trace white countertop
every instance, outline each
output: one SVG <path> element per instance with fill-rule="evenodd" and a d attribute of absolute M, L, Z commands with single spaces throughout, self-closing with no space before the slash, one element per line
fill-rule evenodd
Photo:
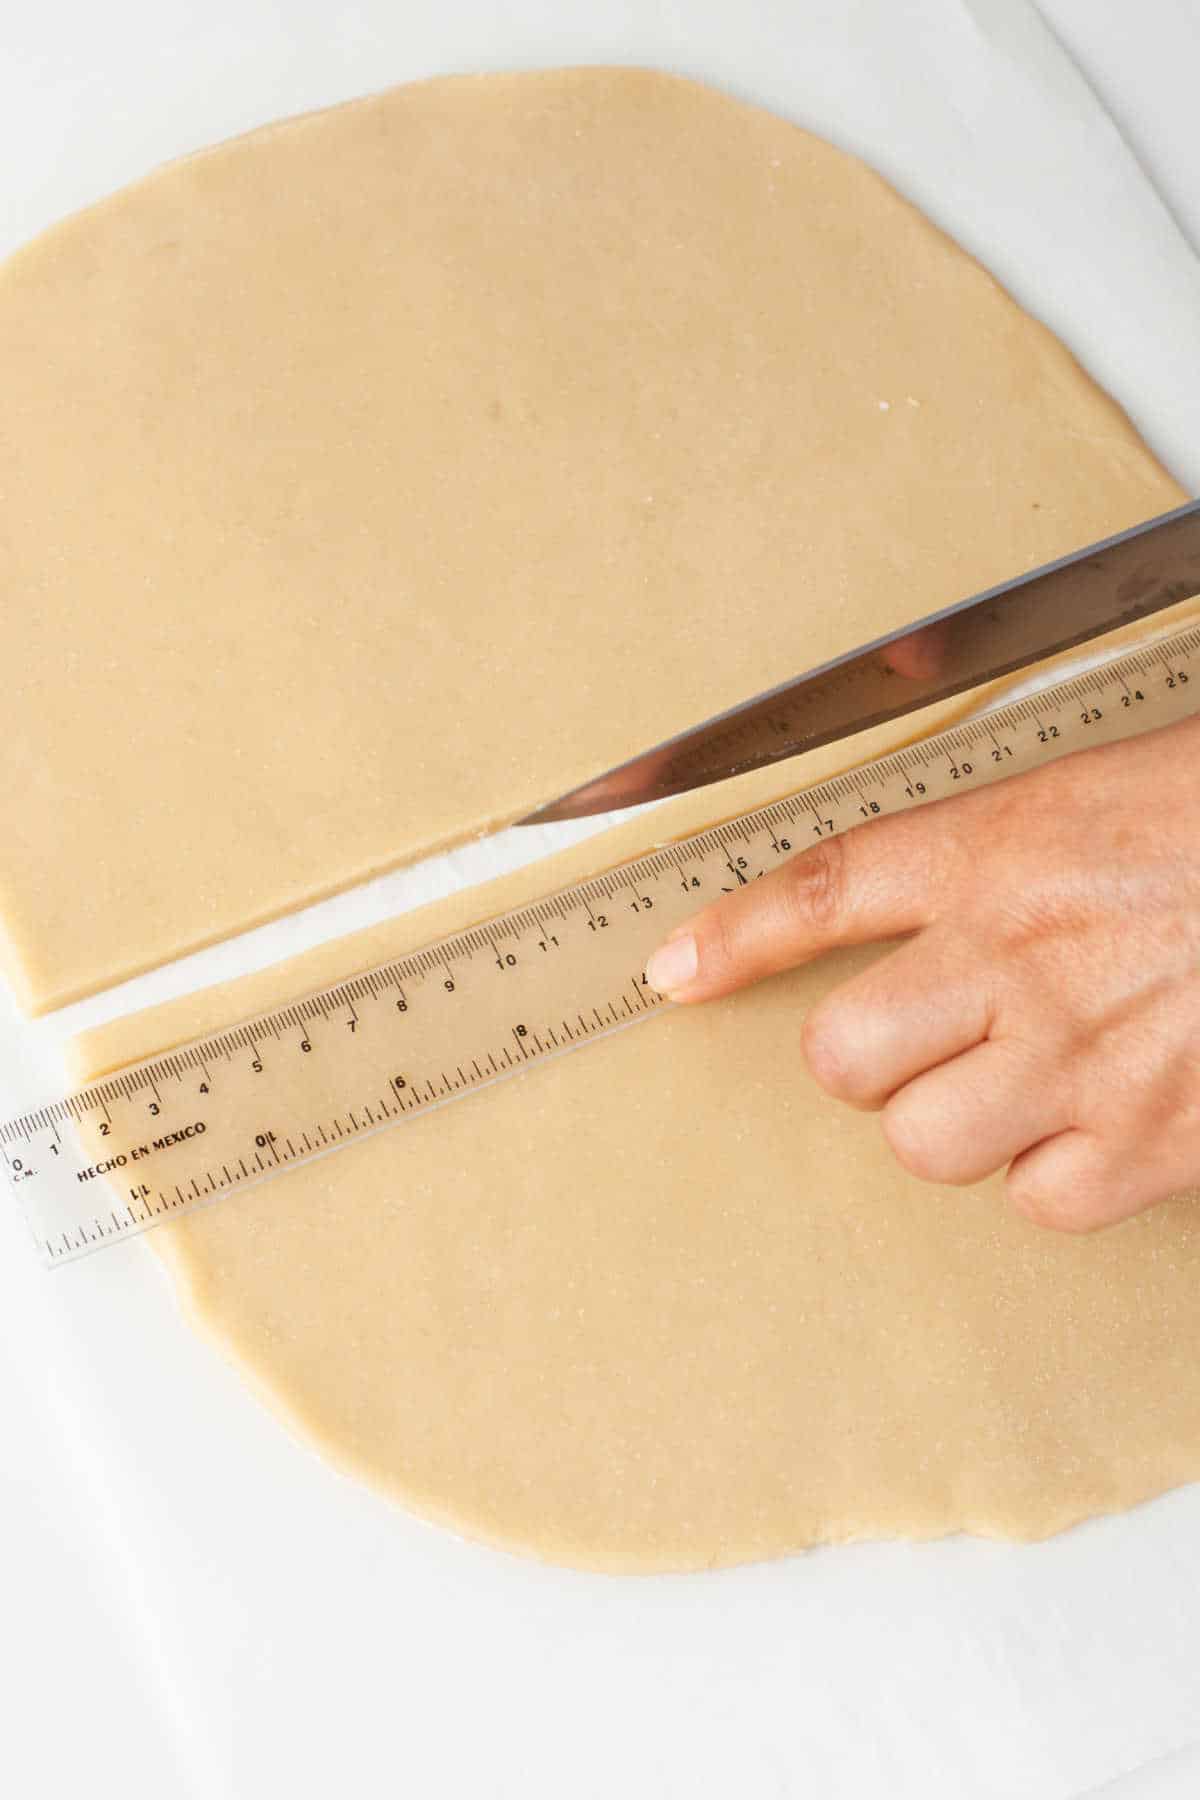
<path fill-rule="evenodd" d="M 181 1325 L 157 1263 L 134 1245 L 48 1277 L 35 1266 L 12 1209 L 0 1209 L 0 1788 L 28 1800 L 118 1790 L 129 1800 L 393 1795 L 708 1797 L 787 1795 L 979 1800 L 1177 1800 L 1200 1791 L 1200 1486 L 1044 1545 L 860 1546 L 719 1576 L 623 1581 L 538 1569 L 424 1527 L 332 1473 L 263 1411 L 220 1360 Z M 1193 123 L 1200 36 L 1198 0 L 1043 0 L 1040 17 L 1026 0 L 548 0 L 330 3 L 274 0 L 52 0 L 5 22 L 0 65 L 0 254 L 56 217 L 171 155 L 279 115 L 436 70 L 628 59 L 705 74 L 861 150 L 925 204 L 1051 322 L 1122 400 L 1186 482 L 1200 486 L 1200 181 Z M 399 876 L 31 1029 L 0 999 L 0 1113 L 61 1082 L 56 1048 L 70 1025 L 282 952 L 485 872 L 491 852 L 468 851 L 426 875 Z M 1091 83 L 1091 97 L 1041 20 Z"/>

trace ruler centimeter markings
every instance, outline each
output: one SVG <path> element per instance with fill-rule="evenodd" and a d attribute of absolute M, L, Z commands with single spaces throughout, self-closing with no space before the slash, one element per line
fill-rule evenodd
<path fill-rule="evenodd" d="M 1075 750 L 1128 737 L 1200 712 L 1200 626 L 1193 626 L 777 800 L 260 1015 L 134 1064 L 0 1125 L 0 1162 L 19 1197 L 45 1264 L 58 1266 L 399 1124 L 654 1016 L 665 1002 L 644 984 L 644 961 L 666 933 L 702 905 L 761 876 L 792 853 L 856 825 L 1044 764 Z"/>

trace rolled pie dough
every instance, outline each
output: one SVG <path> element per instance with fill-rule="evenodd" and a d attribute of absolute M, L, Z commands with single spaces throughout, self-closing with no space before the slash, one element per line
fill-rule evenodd
<path fill-rule="evenodd" d="M 172 169 L 52 236 L 10 269 L 0 311 L 20 324 L 18 453 L 5 451 L 32 509 L 6 551 L 41 602 L 3 625 L 43 684 L 55 668 L 87 699 L 86 659 L 64 662 L 68 619 L 131 687 L 128 739 L 97 709 L 51 730 L 32 688 L 17 697 L 27 754 L 44 787 L 73 771 L 66 816 L 86 839 L 97 792 L 124 781 L 138 806 L 107 818 L 131 862 L 105 847 L 95 917 L 82 921 L 42 817 L 21 792 L 8 800 L 40 880 L 10 864 L 4 894 L 28 998 L 43 1003 L 489 821 L 860 637 L 1174 503 L 1180 492 L 1065 351 L 960 252 L 864 168 L 779 121 L 689 84 L 641 73 L 587 72 L 432 83 L 261 134 Z M 455 1529 L 553 1560 L 611 1570 L 699 1569 L 865 1534 L 1046 1533 L 1200 1474 L 1200 1214 L 1187 1199 L 1084 1242 L 1040 1232 L 1011 1214 L 995 1181 L 965 1193 L 919 1185 L 891 1161 L 874 1122 L 820 1097 L 798 1055 L 803 1011 L 865 951 L 702 1009 L 677 1011 L 154 1233 L 191 1313 L 294 1424 L 342 1466 Z M 388 956 L 778 790 L 776 771 L 684 800 L 540 867 L 246 980 L 107 1027 L 80 1047 L 78 1069 L 93 1074 Z M 30 350 L 50 343 L 60 361 L 59 399 Z M 832 766 L 827 752 L 785 772 L 797 784 Z M 64 491 L 88 496 L 62 520 L 53 502 Z M 185 800 L 188 832 L 160 837 Z"/>
<path fill-rule="evenodd" d="M 617 1571 L 704 1569 L 850 1538 L 971 1532 L 1020 1538 L 1043 1535 L 1200 1475 L 1200 1205 L 1182 1198 L 1094 1239 L 1039 1231 L 1013 1214 L 996 1179 L 968 1191 L 930 1187 L 905 1174 L 887 1152 L 876 1120 L 829 1101 L 811 1083 L 798 1047 L 806 1007 L 874 953 L 841 954 L 725 1002 L 672 1012 L 149 1234 L 174 1275 L 188 1312 L 295 1426 L 341 1467 L 455 1530 L 556 1562 Z M 250 978 L 110 1025 L 81 1045 L 77 1068 L 90 1074 L 247 1015 L 646 849 L 644 817 L 567 854 Z M 655 818 L 661 835 L 677 835 L 710 817 L 712 792 L 674 803 Z M 780 790 L 779 769 L 725 787 L 718 798 L 738 810 Z M 795 778 L 816 779 L 838 760 L 826 751 L 795 767 Z"/>
<path fill-rule="evenodd" d="M 0 736 L 0 948 L 24 1005 L 42 1010 L 498 822 L 811 662 L 1172 504 L 1180 495 L 1117 409 L 983 271 L 863 165 L 777 118 L 691 83 L 641 71 L 589 70 L 431 81 L 269 128 L 167 168 L 49 232 L 0 269 L 0 659 L 5 723 Z"/>

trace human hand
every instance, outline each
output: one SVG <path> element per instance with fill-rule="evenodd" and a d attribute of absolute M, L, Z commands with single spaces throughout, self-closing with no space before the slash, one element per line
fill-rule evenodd
<path fill-rule="evenodd" d="M 781 867 L 704 910 L 670 936 L 646 967 L 649 985 L 682 1003 L 711 999 L 842 946 L 905 936 L 899 948 L 825 997 L 805 1019 L 801 1042 L 814 1077 L 830 1094 L 859 1108 L 880 1111 L 887 1141 L 904 1167 L 928 1181 L 968 1185 L 1008 1165 L 1007 1188 L 1017 1209 L 1038 1223 L 1081 1232 L 1113 1223 L 1200 1181 L 1200 718 L 1072 756 L 978 791 L 873 821 L 797 854 Z"/>

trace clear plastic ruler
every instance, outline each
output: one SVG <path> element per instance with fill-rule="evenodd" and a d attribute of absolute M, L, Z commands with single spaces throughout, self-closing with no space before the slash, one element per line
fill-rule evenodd
<path fill-rule="evenodd" d="M 969 790 L 1087 747 L 1176 722 L 1200 710 L 1200 627 L 1193 626 L 868 763 L 426 946 L 421 950 L 102 1078 L 0 1125 L 0 1157 L 46 1264 L 55 1266 L 124 1240 L 160 1222 L 430 1113 L 502 1079 L 534 1075 L 539 1064 L 655 1016 L 665 1003 L 644 982 L 645 959 L 665 934 L 701 905 L 768 872 L 793 852 L 869 820 Z"/>

